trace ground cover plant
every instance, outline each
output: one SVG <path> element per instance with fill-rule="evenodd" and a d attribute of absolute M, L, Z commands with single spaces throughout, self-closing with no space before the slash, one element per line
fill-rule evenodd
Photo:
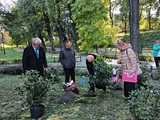
<path fill-rule="evenodd" d="M 78 98 L 74 102 L 70 104 L 57 104 L 56 101 L 57 97 L 62 95 L 63 93 L 62 86 L 63 88 L 63 82 L 64 78 L 62 76 L 61 78 L 61 82 L 56 82 L 52 87 L 52 89 L 48 94 L 46 98 L 46 112 L 43 118 L 44 120 L 51 119 L 56 120 L 56 118 L 60 118 L 60 120 L 83 120 L 81 119 L 88 120 L 92 119 L 95 120 L 110 120 L 117 119 L 119 120 L 131 118 L 131 115 L 129 111 L 129 108 L 126 101 L 124 101 L 121 91 L 112 91 L 108 90 L 105 94 L 100 90 L 97 90 L 97 95 L 99 95 L 95 98 L 76 97 Z M 0 109 L 2 114 L 0 116 L 1 120 L 18 120 L 16 119 L 25 120 L 30 120 L 30 116 L 29 109 L 25 108 L 22 108 L 21 104 L 25 103 L 24 102 L 24 98 L 19 97 L 19 96 L 15 90 L 15 88 L 24 82 L 21 76 L 0 75 L 0 87 L 0 94 L 2 99 L 0 99 L 0 104 L 1 102 Z M 81 94 L 85 93 L 88 89 L 89 88 L 85 87 L 81 88 Z M 77 82 L 80 78 L 78 75 L 76 78 Z"/>

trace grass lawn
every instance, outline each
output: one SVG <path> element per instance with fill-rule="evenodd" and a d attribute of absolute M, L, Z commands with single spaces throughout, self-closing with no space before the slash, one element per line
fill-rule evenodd
<path fill-rule="evenodd" d="M 2 50 L 0 50 L 0 63 L 16 63 L 16 61 L 19 61 L 20 62 L 22 58 L 23 50 L 24 49 L 20 49 L 12 47 L 6 47 L 5 51 L 6 49 L 6 53 L 5 56 Z M 53 63 L 58 61 L 58 57 L 59 55 L 58 54 L 46 53 L 46 56 L 48 63 Z"/>
<path fill-rule="evenodd" d="M 21 102 L 20 98 L 15 91 L 15 87 L 20 83 L 22 82 L 22 78 L 21 80 L 20 76 L 15 76 L 5 75 L 1 75 L 0 73 L 0 120 L 14 120 L 11 118 L 17 118 L 15 117 L 19 116 L 21 110 L 21 106 L 22 100 Z"/>
<path fill-rule="evenodd" d="M 1 63 L 3 61 L 11 62 L 11 63 L 16 60 L 20 60 L 21 57 L 22 59 L 22 52 L 17 51 L 17 49 L 15 48 L 6 48 L 6 52 L 5 56 L 2 50 L 0 52 L 0 59 Z"/>
<path fill-rule="evenodd" d="M 62 82 L 58 83 L 53 86 L 53 90 L 49 92 L 48 96 L 46 99 L 46 112 L 44 116 L 43 120 L 130 120 L 132 117 L 128 107 L 127 103 L 124 99 L 121 91 L 109 91 L 109 90 L 105 93 L 104 94 L 102 90 L 97 90 L 97 97 L 93 98 L 90 98 L 82 97 L 82 95 L 87 89 L 87 87 L 81 88 L 81 95 L 77 97 L 77 98 L 74 103 L 68 104 L 58 104 L 54 101 L 58 98 L 57 97 L 63 95 L 62 84 L 63 80 Z M 17 94 L 15 90 L 15 87 L 22 83 L 23 79 L 19 76 L 0 75 L 0 120 L 30 120 L 29 116 L 30 118 L 29 110 L 23 111 L 20 105 L 21 105 L 23 101 L 22 100 Z M 77 77 L 78 81 L 79 77 Z"/>

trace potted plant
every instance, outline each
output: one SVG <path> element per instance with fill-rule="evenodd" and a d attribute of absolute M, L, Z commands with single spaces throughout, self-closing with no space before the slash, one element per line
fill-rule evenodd
<path fill-rule="evenodd" d="M 44 103 L 43 105 L 44 99 L 45 97 L 46 99 L 46 95 L 51 85 L 55 83 L 59 78 L 56 75 L 57 72 L 54 69 L 54 71 L 52 74 L 53 69 L 49 71 L 48 71 L 45 76 L 40 76 L 38 72 L 34 70 L 29 71 L 28 70 L 24 76 L 24 83 L 19 87 L 18 88 L 19 93 L 24 96 L 27 103 L 30 108 L 31 116 L 32 119 L 36 119 L 40 118 L 44 114 L 45 108 Z"/>

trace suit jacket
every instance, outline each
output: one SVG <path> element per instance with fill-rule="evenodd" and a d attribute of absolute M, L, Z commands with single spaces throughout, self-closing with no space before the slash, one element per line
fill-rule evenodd
<path fill-rule="evenodd" d="M 36 70 L 40 72 L 40 74 L 43 74 L 44 72 L 44 68 L 47 67 L 47 62 L 45 52 L 43 48 L 41 46 L 39 49 L 39 60 L 37 57 L 33 47 L 31 46 L 29 46 L 25 48 L 23 53 L 23 57 L 22 59 L 24 74 L 26 70 Z"/>

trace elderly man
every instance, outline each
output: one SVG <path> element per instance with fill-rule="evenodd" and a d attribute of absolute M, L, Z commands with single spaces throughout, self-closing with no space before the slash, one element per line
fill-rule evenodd
<path fill-rule="evenodd" d="M 23 56 L 22 60 L 24 73 L 28 70 L 35 70 L 39 71 L 42 76 L 44 73 L 44 69 L 48 68 L 47 67 L 47 62 L 45 52 L 43 48 L 41 47 L 41 43 L 42 43 L 40 39 L 41 38 L 32 38 L 32 44 L 24 49 Z"/>

